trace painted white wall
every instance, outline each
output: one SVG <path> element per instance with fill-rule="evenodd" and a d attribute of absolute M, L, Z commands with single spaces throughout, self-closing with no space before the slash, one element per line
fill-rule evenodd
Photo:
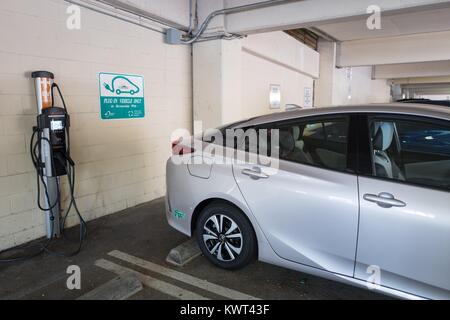
<path fill-rule="evenodd" d="M 229 123 L 242 118 L 241 105 L 241 65 L 242 61 L 241 54 L 241 40 L 230 41 L 222 40 L 211 41 L 196 43 L 193 47 L 193 78 L 194 106 L 193 110 L 194 120 L 202 122 L 203 129 L 213 128 L 225 123 Z"/>
<path fill-rule="evenodd" d="M 346 78 L 349 71 L 345 68 L 336 69 L 334 75 L 333 98 L 332 105 L 348 105 L 357 104 L 380 103 L 386 103 L 390 102 L 390 88 L 386 80 L 383 79 L 379 80 L 372 80 L 372 67 L 353 67 L 351 70 L 351 79 Z"/>
<path fill-rule="evenodd" d="M 243 51 L 242 92 L 242 118 L 246 118 L 271 113 L 283 111 L 286 104 L 295 104 L 300 106 L 304 106 L 304 87 L 313 88 L 313 78 L 289 69 L 283 66 L 261 58 L 250 53 Z M 280 85 L 281 89 L 281 109 L 270 109 L 269 96 L 270 84 Z"/>
<path fill-rule="evenodd" d="M 272 32 L 264 34 L 251 35 L 242 40 L 224 41 L 211 41 L 194 44 L 194 120 L 203 121 L 204 129 L 259 115 L 275 112 L 284 111 L 285 104 L 291 104 L 304 105 L 304 87 L 313 88 L 314 77 L 319 75 L 319 54 L 283 32 Z M 271 110 L 269 100 L 270 84 L 280 85 L 282 94 L 281 109 Z"/>
<path fill-rule="evenodd" d="M 274 63 L 285 66 L 285 67 L 297 72 L 313 78 L 318 78 L 319 74 L 319 56 L 318 52 L 303 44 L 287 34 L 283 32 L 273 32 L 251 35 L 243 39 L 242 44 L 243 49 Z"/>
<path fill-rule="evenodd" d="M 319 54 L 312 49 L 283 32 L 272 32 L 260 34 L 250 35 L 242 41 L 242 104 L 242 118 L 246 118 L 269 113 L 284 111 L 285 104 L 295 104 L 304 107 L 304 87 L 313 88 L 314 79 L 319 76 Z M 281 89 L 281 109 L 270 109 L 269 96 L 269 89 L 271 84 L 280 85 Z"/>
<path fill-rule="evenodd" d="M 87 220 L 122 210 L 160 197 L 165 194 L 165 163 L 170 153 L 170 134 L 177 128 L 191 128 L 192 112 L 191 49 L 187 46 L 172 46 L 164 44 L 162 35 L 119 20 L 82 9 L 82 29 L 77 32 L 66 29 L 67 3 L 61 0 L 2 0 L 0 4 L 0 118 L 0 249 L 17 245 L 44 235 L 44 216 L 36 207 L 36 180 L 28 149 L 32 128 L 36 121 L 36 112 L 34 86 L 30 76 L 30 71 L 43 69 L 54 72 L 65 96 L 71 116 L 72 156 L 77 164 L 77 186 L 76 191 L 78 206 Z M 146 119 L 130 120 L 106 122 L 100 120 L 98 72 L 110 72 L 139 74 L 145 76 Z"/>
<path fill-rule="evenodd" d="M 327 41 L 319 41 L 318 49 L 320 54 L 320 75 L 315 87 L 315 106 L 345 105 L 375 103 L 388 103 L 391 99 L 390 87 L 386 79 L 372 79 L 372 67 L 336 68 L 337 47 L 335 43 Z"/>

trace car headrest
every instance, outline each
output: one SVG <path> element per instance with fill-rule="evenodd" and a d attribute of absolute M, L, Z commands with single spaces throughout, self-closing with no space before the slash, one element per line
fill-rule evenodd
<path fill-rule="evenodd" d="M 290 132 L 286 131 L 280 131 L 279 133 L 280 145 L 281 149 L 286 152 L 291 152 L 294 150 L 295 146 L 295 140 L 293 136 Z"/>
<path fill-rule="evenodd" d="M 394 127 L 393 123 L 387 122 L 381 122 L 383 123 L 379 123 L 379 126 L 373 140 L 373 146 L 375 150 L 382 151 L 386 151 L 391 145 L 393 140 L 394 134 Z"/>
<path fill-rule="evenodd" d="M 374 137 L 378 131 L 379 127 L 380 129 L 381 122 L 372 122 L 371 125 L 370 130 L 371 128 L 371 133 Z"/>
<path fill-rule="evenodd" d="M 299 126 L 293 126 L 292 129 L 293 137 L 295 141 L 298 141 L 300 138 L 300 133 L 301 135 L 300 128 Z"/>
<path fill-rule="evenodd" d="M 303 140 L 297 140 L 295 143 L 295 147 L 303 151 L 305 147 L 305 144 Z"/>

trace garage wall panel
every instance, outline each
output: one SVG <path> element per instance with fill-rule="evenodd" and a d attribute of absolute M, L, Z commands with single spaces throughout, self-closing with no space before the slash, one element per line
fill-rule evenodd
<path fill-rule="evenodd" d="M 244 50 L 243 55 L 243 92 L 248 92 L 243 97 L 242 110 L 243 118 L 247 118 L 270 113 L 284 111 L 286 104 L 295 104 L 300 106 L 304 106 L 304 87 L 313 88 L 313 78 L 282 66 L 245 52 Z M 270 84 L 280 85 L 281 91 L 281 109 L 270 109 Z"/>
<path fill-rule="evenodd" d="M 269 113 L 284 111 L 286 104 L 295 104 L 304 107 L 304 87 L 314 89 L 314 79 L 319 73 L 319 53 L 283 32 L 271 32 L 266 34 L 251 35 L 243 41 L 242 60 L 242 92 L 246 93 L 242 95 L 242 118 L 252 117 Z M 270 109 L 270 85 L 281 85 L 281 109 Z"/>
<path fill-rule="evenodd" d="M 164 44 L 162 35 L 116 19 L 83 9 L 81 13 L 81 30 L 67 30 L 66 25 L 68 4 L 62 0 L 5 0 L 0 2 L 0 107 L 0 250 L 43 236 L 45 232 L 43 215 L 36 207 L 36 180 L 28 149 L 36 114 L 34 87 L 29 72 L 41 69 L 54 72 L 63 92 L 71 115 L 72 127 L 72 156 L 77 164 L 77 182 L 76 192 L 79 206 L 85 218 L 89 220 L 119 211 L 163 196 L 165 192 L 165 163 L 170 154 L 170 133 L 178 128 L 192 129 L 192 71 L 190 46 L 171 46 Z M 105 122 L 100 120 L 98 72 L 111 72 L 143 75 L 145 80 L 146 119 Z M 68 195 L 64 192 L 62 206 L 67 209 Z M 70 225 L 77 221 L 73 215 L 69 219 Z M 63 186 L 67 186 L 67 181 L 63 179 Z M 62 105 L 58 98 L 55 104 Z"/>

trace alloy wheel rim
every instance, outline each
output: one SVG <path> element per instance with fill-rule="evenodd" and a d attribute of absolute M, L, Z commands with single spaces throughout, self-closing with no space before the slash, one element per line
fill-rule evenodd
<path fill-rule="evenodd" d="M 236 260 L 242 251 L 243 243 L 243 236 L 241 231 L 236 222 L 225 214 L 217 214 L 210 217 L 205 223 L 203 229 L 203 241 L 209 253 L 220 261 L 229 262 Z"/>

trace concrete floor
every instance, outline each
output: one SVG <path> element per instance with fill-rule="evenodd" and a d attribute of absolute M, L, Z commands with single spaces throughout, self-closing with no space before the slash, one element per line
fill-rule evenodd
<path fill-rule="evenodd" d="M 90 222 L 88 241 L 80 254 L 73 258 L 60 258 L 45 254 L 25 262 L 7 265 L 0 265 L 0 299 L 75 299 L 118 276 L 95 265 L 97 259 L 104 259 L 129 268 L 157 279 L 212 299 L 221 297 L 214 294 L 120 260 L 107 254 L 114 249 L 181 272 L 250 295 L 264 299 L 286 299 L 290 300 L 301 299 L 386 299 L 387 297 L 364 290 L 259 262 L 255 262 L 242 270 L 230 272 L 215 268 L 202 255 L 182 268 L 171 267 L 165 261 L 168 251 L 189 239 L 170 228 L 165 219 L 163 198 L 150 203 Z M 66 270 L 69 265 L 79 265 L 82 273 L 82 290 L 69 291 L 66 286 L 67 275 Z M 129 299 L 175 299 L 173 297 L 145 286 L 143 290 Z M 55 244 L 54 249 L 59 249 L 60 244 Z"/>

